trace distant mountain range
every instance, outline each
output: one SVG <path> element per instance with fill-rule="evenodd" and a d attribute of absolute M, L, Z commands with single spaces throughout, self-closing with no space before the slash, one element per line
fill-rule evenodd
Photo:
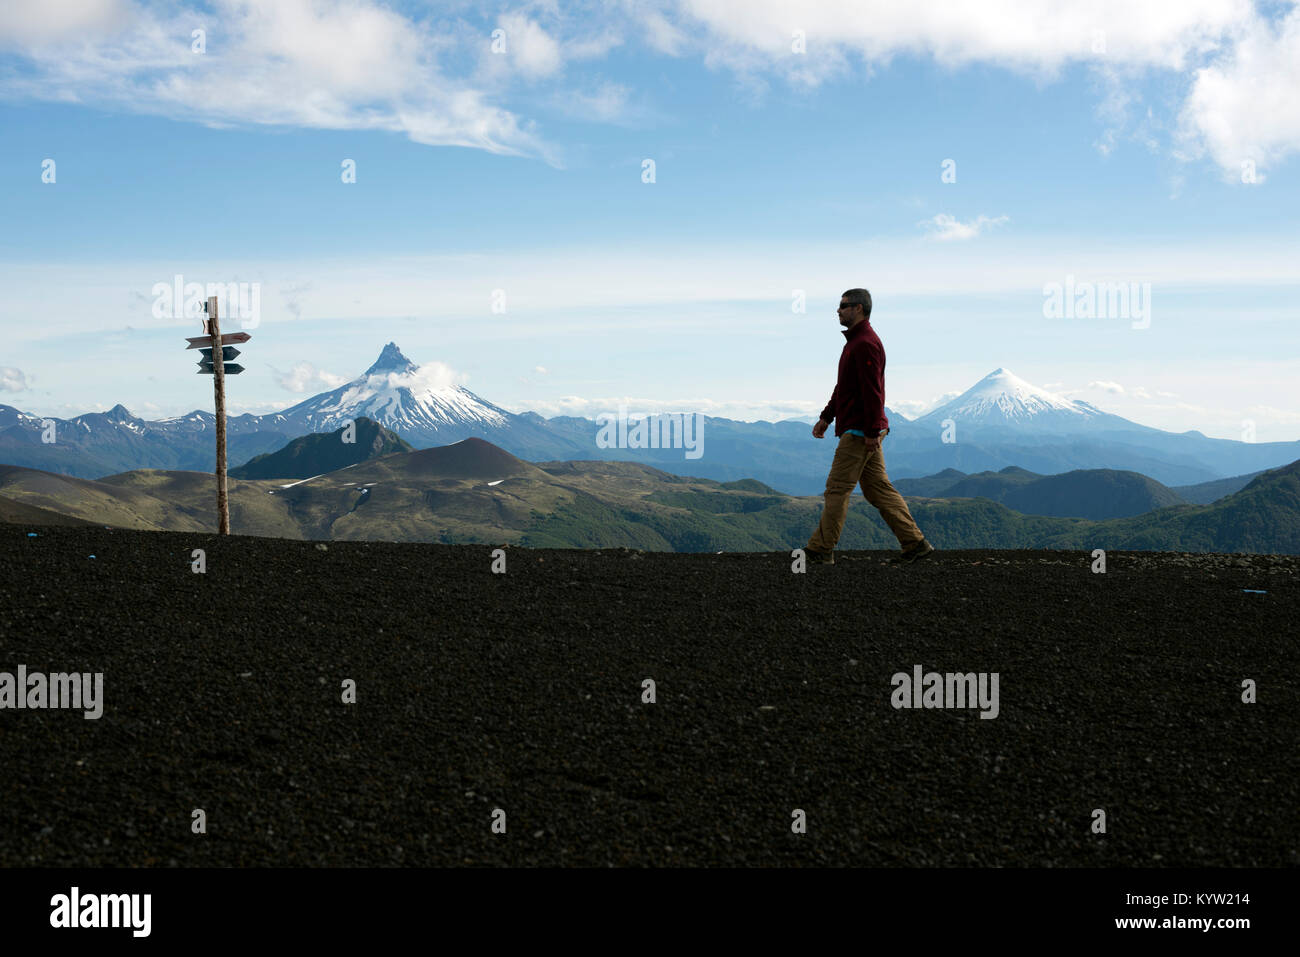
<path fill-rule="evenodd" d="M 304 480 L 230 480 L 231 529 L 237 534 L 299 539 L 506 543 L 537 547 L 618 547 L 682 552 L 784 550 L 803 546 L 823 506 L 819 496 L 791 497 L 754 480 L 727 482 L 678 476 L 638 463 L 587 461 L 528 463 L 481 439 L 472 438 L 448 446 L 386 454 Z M 1256 475 L 1243 489 L 1207 505 L 1175 504 L 1132 516 L 1095 520 L 1022 514 L 991 498 L 910 498 L 909 507 L 926 534 L 939 548 L 1139 549 L 1300 554 L 1300 463 Z M 138 470 L 93 481 L 13 466 L 0 466 L 0 514 L 36 526 L 51 514 L 129 528 L 207 532 L 215 529 L 212 475 L 202 472 Z M 897 548 L 897 544 L 877 513 L 859 498 L 854 501 L 839 545 L 840 549 Z M 1123 475 L 1081 473 L 1071 480 L 1070 491 L 1093 503 L 1117 489 L 1150 496 L 1151 490 Z M 1007 496 L 1057 477 L 1012 474 L 984 488 Z M 980 476 L 958 478 L 955 485 Z"/>
<path fill-rule="evenodd" d="M 105 413 L 88 413 L 67 420 L 28 414 L 9 406 L 0 405 L 0 462 L 27 466 L 79 477 L 95 477 L 138 468 L 190 469 L 211 471 L 215 465 L 214 414 L 196 411 L 185 416 L 155 421 L 140 420 L 120 404 Z M 264 428 L 260 416 L 227 416 L 228 461 L 239 464 L 255 455 L 280 449 L 291 436 L 273 428 Z M 54 423 L 53 442 L 43 442 L 46 421 Z"/>
<path fill-rule="evenodd" d="M 307 399 L 280 413 L 228 417 L 229 462 L 237 466 L 306 434 L 334 432 L 348 420 L 369 418 L 418 449 L 448 445 L 471 437 L 484 439 L 526 461 L 587 460 L 636 461 L 677 474 L 726 482 L 754 479 L 788 494 L 821 493 L 836 444 L 834 438 L 814 440 L 809 423 L 796 420 L 744 422 L 702 415 L 703 457 L 688 460 L 683 449 L 602 448 L 597 444 L 598 421 L 572 416 L 545 418 L 533 412 L 511 413 L 462 388 L 434 380 L 390 342 L 364 374 L 338 388 Z M 954 399 L 913 421 L 886 408 L 892 428 L 883 449 L 891 477 L 904 480 L 955 471 L 963 473 L 1002 472 L 1011 466 L 1044 476 L 1099 469 L 1136 473 L 1169 487 L 1204 485 L 1284 465 L 1300 457 L 1300 442 L 1252 443 L 1209 438 L 1196 430 L 1175 434 L 1135 423 L 1082 402 L 1053 395 L 1000 368 Z M 158 421 L 140 420 L 122 406 L 55 422 L 55 443 L 42 442 L 42 417 L 0 404 L 0 462 L 91 478 L 143 468 L 207 470 L 213 469 L 213 414 L 201 411 Z"/>

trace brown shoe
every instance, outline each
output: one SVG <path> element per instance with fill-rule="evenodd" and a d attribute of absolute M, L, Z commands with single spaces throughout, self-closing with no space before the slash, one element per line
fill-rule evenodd
<path fill-rule="evenodd" d="M 809 564 L 834 564 L 834 560 L 833 551 L 819 551 L 812 549 L 805 549 L 806 558 Z"/>
<path fill-rule="evenodd" d="M 920 542 L 903 551 L 902 553 L 891 560 L 891 564 L 907 564 L 927 557 L 935 551 L 934 547 L 924 538 Z"/>

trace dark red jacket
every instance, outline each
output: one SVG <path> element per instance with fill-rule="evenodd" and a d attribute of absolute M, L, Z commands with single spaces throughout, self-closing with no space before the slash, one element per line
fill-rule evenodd
<path fill-rule="evenodd" d="M 890 426 L 884 411 L 885 399 L 884 381 L 885 367 L 885 353 L 880 339 L 870 325 L 870 320 L 864 318 L 842 333 L 847 339 L 840 358 L 837 382 L 830 401 L 819 417 L 826 422 L 835 422 L 835 436 L 840 436 L 848 429 L 861 429 L 868 436 L 875 436 Z"/>

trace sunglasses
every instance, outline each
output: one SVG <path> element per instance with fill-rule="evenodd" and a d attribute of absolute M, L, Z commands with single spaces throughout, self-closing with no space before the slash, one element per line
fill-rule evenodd
<path fill-rule="evenodd" d="M 850 309 L 861 304 L 855 303 L 841 303 L 838 308 L 836 312 L 841 311 L 846 309 Z"/>

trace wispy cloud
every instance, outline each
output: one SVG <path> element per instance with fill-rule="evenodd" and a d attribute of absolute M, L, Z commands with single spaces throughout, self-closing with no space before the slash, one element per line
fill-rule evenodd
<path fill-rule="evenodd" d="M 592 121 L 610 122 L 618 119 L 626 113 L 630 89 L 626 86 L 607 81 L 590 91 L 570 90 L 555 94 L 554 105 L 557 109 L 570 117 Z"/>
<path fill-rule="evenodd" d="M 1006 215 L 993 218 L 981 215 L 968 222 L 962 222 L 949 214 L 941 213 L 928 220 L 921 221 L 919 225 L 929 230 L 929 238 L 939 241 L 956 241 L 973 239 L 989 228 L 1003 224 L 1009 221 Z"/>
<path fill-rule="evenodd" d="M 444 391 L 466 385 L 468 381 L 468 375 L 458 372 L 448 365 L 438 360 L 422 364 L 413 373 L 386 373 L 387 385 L 396 388 L 407 388 L 413 392 Z"/>
<path fill-rule="evenodd" d="M 959 389 L 942 393 L 938 398 L 930 400 L 888 399 L 887 403 L 890 408 L 902 414 L 909 419 L 915 419 L 939 407 L 963 393 Z"/>
<path fill-rule="evenodd" d="M 552 332 L 606 327 L 612 303 L 631 311 L 623 321 L 639 327 L 660 328 L 667 322 L 688 322 L 686 308 L 741 301 L 789 310 L 791 289 L 841 291 L 868 261 L 877 279 L 868 286 L 881 305 L 891 297 L 988 293 L 1031 294 L 1039 305 L 1044 279 L 1062 278 L 1062 262 L 1073 263 L 1076 275 L 1122 277 L 1140 261 L 1143 279 L 1165 289 L 1210 284 L 1293 287 L 1300 242 L 1272 237 L 1187 236 L 1178 241 L 1085 241 L 1075 235 L 1025 237 L 1009 233 L 996 243 L 933 242 L 925 238 L 889 234 L 852 243 L 756 239 L 720 244 L 709 237 L 667 246 L 659 243 L 551 244 L 539 249 L 394 257 L 366 254 L 326 260 L 207 260 L 195 263 L 187 274 L 260 278 L 266 289 L 279 284 L 310 284 L 299 318 L 278 308 L 278 296 L 263 301 L 262 330 L 290 323 L 334 320 L 439 322 L 449 335 L 478 322 L 512 328 L 525 317 Z M 141 332 L 192 335 L 193 319 L 154 319 L 128 292 L 123 275 L 146 277 L 135 287 L 147 291 L 152 277 L 172 275 L 172 264 L 156 259 L 108 265 L 0 262 L 0 284 L 9 292 L 0 302 L 0 319 L 11 344 L 101 333 L 106 326 L 137 325 Z M 493 315 L 489 291 L 499 286 L 508 275 L 509 314 Z M 88 295 L 105 303 L 102 310 L 89 312 L 83 307 Z M 15 353 L 7 361 L 27 367 Z"/>
<path fill-rule="evenodd" d="M 741 11 L 734 0 L 646 0 L 633 8 L 652 47 L 674 55 L 699 55 L 708 67 L 732 70 L 750 95 L 765 91 L 764 74 L 782 77 L 792 88 L 806 89 L 840 77 L 856 63 L 866 76 L 900 56 L 927 57 L 948 70 L 982 63 L 1028 75 L 1041 82 L 1055 79 L 1065 68 L 1079 64 L 1098 73 L 1106 90 L 1097 113 L 1105 126 L 1096 147 L 1104 154 L 1113 150 L 1136 96 L 1132 87 L 1151 71 L 1185 75 L 1192 88 L 1181 115 L 1181 134 L 1176 155 L 1189 159 L 1206 150 L 1226 173 L 1240 173 L 1242 161 L 1252 158 L 1259 168 L 1300 150 L 1300 117 L 1292 104 L 1300 78 L 1300 7 L 1292 0 L 1258 6 L 1251 0 L 1195 0 L 1135 6 L 1130 0 L 992 0 L 965 4 L 942 0 L 806 0 L 794 7 L 786 0 L 748 0 Z M 795 52 L 794 31 L 801 33 L 804 53 Z M 1149 145 L 1152 137 L 1144 131 L 1138 138 Z"/>
<path fill-rule="evenodd" d="M 21 369 L 14 367 L 0 367 L 0 391 L 22 392 L 30 388 L 27 377 Z"/>
<path fill-rule="evenodd" d="M 288 372 L 274 371 L 274 379 L 280 387 L 294 393 L 315 392 L 335 389 L 350 380 L 342 376 L 332 374 L 318 369 L 308 362 L 304 361 L 295 364 Z"/>
<path fill-rule="evenodd" d="M 1300 8 L 1292 0 L 1258 5 L 1252 0 L 1195 0 L 1135 6 L 1130 0 L 993 0 L 971 5 L 942 0 L 807 0 L 795 6 L 784 0 L 628 0 L 566 11 L 556 2 L 462 4 L 441 17 L 375 0 L 212 0 L 207 5 L 177 6 L 157 0 L 6 0 L 0 7 L 0 51 L 18 57 L 17 68 L 0 69 L 0 95 L 10 99 L 86 103 L 214 125 L 239 123 L 401 132 L 417 143 L 474 147 L 501 154 L 536 156 L 560 166 L 560 149 L 543 135 L 537 121 L 505 107 L 512 89 L 547 84 L 597 121 L 618 120 L 631 94 L 622 79 L 598 85 L 570 76 L 569 64 L 602 59 L 632 41 L 661 56 L 695 57 L 708 68 L 733 71 L 744 95 L 761 98 L 772 75 L 803 92 L 856 71 L 866 78 L 898 56 L 925 57 L 948 70 L 984 63 L 1046 81 L 1079 64 L 1096 72 L 1103 82 L 1098 150 L 1112 152 L 1139 97 L 1134 88 L 1150 72 L 1180 75 L 1189 90 L 1177 121 L 1176 155 L 1189 160 L 1206 153 L 1228 174 L 1251 160 L 1258 172 L 1300 150 L 1300 116 L 1291 104 L 1300 81 Z M 195 29 L 207 31 L 205 53 L 193 52 Z M 552 95 L 536 102 L 551 109 L 567 99 Z M 1155 143 L 1148 130 L 1137 138 Z"/>
<path fill-rule="evenodd" d="M 10 98 L 98 104 L 215 125 L 234 123 L 287 125 L 323 129 L 363 129 L 399 132 L 422 144 L 478 147 L 495 153 L 542 156 L 554 162 L 556 150 L 540 138 L 534 125 L 493 103 L 483 92 L 442 68 L 440 61 L 474 38 L 469 25 L 453 24 L 450 32 L 368 0 L 277 0 L 273 3 L 212 0 L 211 11 L 119 0 L 7 0 L 0 11 L 0 48 L 22 57 L 25 69 L 0 73 L 0 94 Z M 544 69 L 546 54 L 536 40 L 529 62 L 534 70 Z"/>

